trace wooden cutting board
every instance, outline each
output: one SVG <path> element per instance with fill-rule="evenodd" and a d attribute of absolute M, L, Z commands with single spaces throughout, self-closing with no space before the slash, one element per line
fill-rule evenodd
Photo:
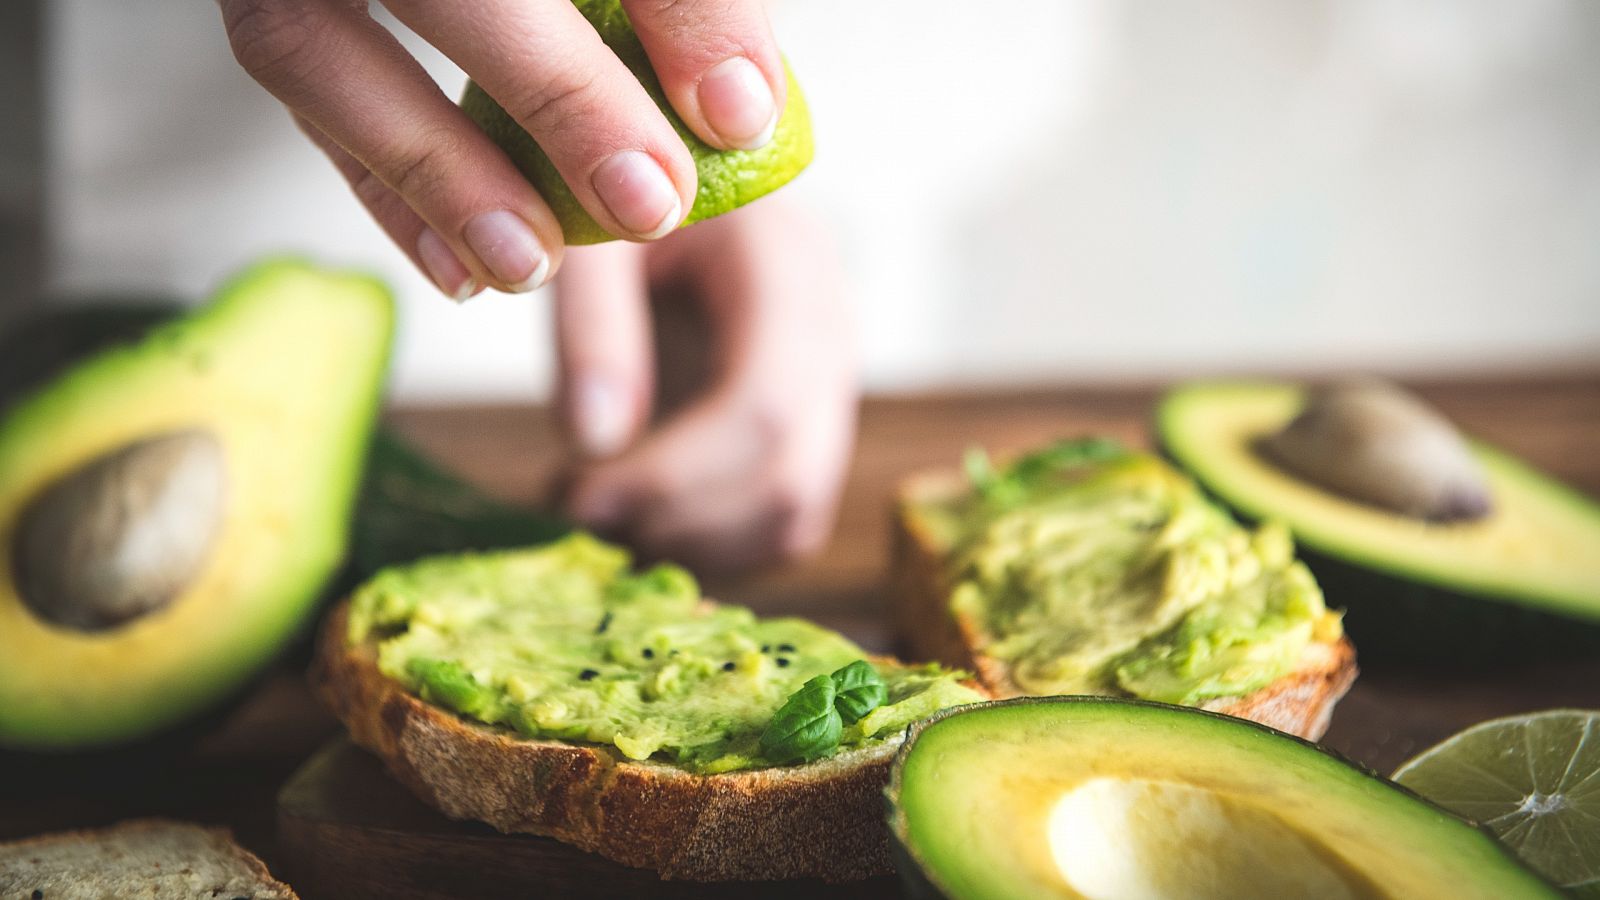
<path fill-rule="evenodd" d="M 890 877 L 832 886 L 815 881 L 706 884 L 662 881 L 648 870 L 630 868 L 548 838 L 502 834 L 482 824 L 452 821 L 419 801 L 386 774 L 377 759 L 341 737 L 319 750 L 291 777 L 277 796 L 278 845 L 285 876 L 304 900 L 419 900 L 425 898 L 672 898 L 826 897 L 833 899 L 900 897 L 897 880 Z"/>

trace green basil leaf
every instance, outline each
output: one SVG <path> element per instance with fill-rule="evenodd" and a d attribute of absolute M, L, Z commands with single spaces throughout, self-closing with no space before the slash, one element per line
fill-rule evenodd
<path fill-rule="evenodd" d="M 887 698 L 887 690 L 876 669 L 864 660 L 858 660 L 836 671 L 830 676 L 835 692 L 834 704 L 845 724 L 852 724 L 884 703 Z"/>
<path fill-rule="evenodd" d="M 1043 481 L 1066 469 L 1105 462 L 1126 456 L 1128 452 L 1120 442 L 1109 438 L 1091 437 L 1081 439 L 1063 440 L 1018 458 L 1009 464 L 997 470 L 981 449 L 969 450 L 964 462 L 968 477 L 978 495 L 989 504 L 1003 508 L 1025 501 L 1030 491 Z"/>
<path fill-rule="evenodd" d="M 842 721 L 834 704 L 835 696 L 834 684 L 830 676 L 820 675 L 808 681 L 785 701 L 761 736 L 760 745 L 762 752 L 770 760 L 779 764 L 800 761 L 809 762 L 828 755 L 837 748 L 842 730 Z"/>
<path fill-rule="evenodd" d="M 1103 437 L 1087 437 L 1087 438 L 1063 440 L 1021 458 L 1013 466 L 1014 471 L 1025 478 L 1051 470 L 1108 461 L 1127 455 L 1127 449 L 1117 440 Z"/>

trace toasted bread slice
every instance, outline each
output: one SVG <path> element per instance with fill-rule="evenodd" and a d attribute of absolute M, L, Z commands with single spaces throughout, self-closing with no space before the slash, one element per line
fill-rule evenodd
<path fill-rule="evenodd" d="M 247 897 L 257 900 L 295 900 L 296 895 L 288 886 L 274 879 L 261 860 L 235 843 L 225 829 L 157 819 L 126 820 L 108 828 L 57 833 L 0 845 L 0 898 L 48 898 L 52 900 L 97 900 L 109 897 L 137 897 L 155 900 L 188 900 Z"/>
<path fill-rule="evenodd" d="M 805 765 L 703 775 L 660 763 L 630 760 L 608 746 L 521 738 L 510 731 L 477 723 L 420 700 L 378 670 L 375 643 L 347 644 L 347 605 L 327 617 L 311 676 L 320 694 L 349 729 L 354 741 L 381 757 L 391 773 L 421 799 L 453 818 L 483 821 L 502 831 L 550 836 L 627 865 L 654 869 L 667 878 L 704 881 L 816 878 L 836 882 L 890 873 L 892 867 L 881 797 L 900 737 Z"/>
<path fill-rule="evenodd" d="M 1011 678 L 1005 662 L 976 652 L 981 643 L 978 623 L 951 613 L 945 563 L 939 544 L 914 511 L 917 506 L 954 497 L 968 489 L 965 477 L 957 471 L 939 470 L 913 475 L 901 483 L 893 516 L 892 603 L 899 631 L 908 640 L 908 651 L 917 658 L 930 659 L 974 672 L 982 686 L 1000 700 L 1026 694 Z M 1249 696 L 1216 699 L 1203 704 L 1204 709 L 1251 720 L 1308 739 L 1317 739 L 1326 731 L 1334 705 L 1350 687 L 1357 674 L 1354 647 L 1342 636 L 1337 642 L 1310 644 L 1295 671 Z"/>

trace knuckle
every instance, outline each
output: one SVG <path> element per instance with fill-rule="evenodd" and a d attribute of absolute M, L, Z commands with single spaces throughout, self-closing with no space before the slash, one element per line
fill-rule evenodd
<path fill-rule="evenodd" d="M 238 63 L 258 80 L 277 91 L 293 91 L 310 77 L 320 65 L 318 48 L 321 43 L 323 18 L 300 0 L 235 0 L 224 6 L 224 21 L 229 42 Z"/>
<path fill-rule="evenodd" d="M 393 193 L 385 182 L 373 171 L 364 169 L 351 183 L 352 191 L 359 201 L 369 208 L 381 202 Z"/>
<path fill-rule="evenodd" d="M 375 220 L 387 227 L 397 227 L 414 214 L 402 197 L 392 190 L 375 174 L 364 169 L 352 182 L 352 191 L 362 205 L 368 210 Z"/>
<path fill-rule="evenodd" d="M 680 27 L 693 18 L 693 9 L 695 4 L 681 0 L 634 0 L 630 7 L 630 11 L 635 17 L 647 19 L 660 27 L 673 28 Z"/>
<path fill-rule="evenodd" d="M 463 137 L 442 129 L 431 132 L 416 145 L 382 160 L 374 167 L 382 178 L 395 192 L 419 205 L 426 206 L 428 199 L 438 195 L 449 182 L 449 174 L 455 162 L 464 159 L 467 148 Z"/>
<path fill-rule="evenodd" d="M 780 537 L 777 547 L 781 558 L 786 561 L 795 561 L 814 555 L 823 549 L 827 542 L 827 536 L 825 531 L 810 526 L 805 523 L 797 521 L 790 524 L 786 530 Z"/>
<path fill-rule="evenodd" d="M 705 64 L 713 63 L 733 53 L 745 53 L 753 49 L 746 44 L 760 41 L 752 32 L 752 19 L 748 5 L 732 0 L 634 0 L 629 8 L 679 54 L 694 58 Z"/>
<path fill-rule="evenodd" d="M 766 511 L 765 518 L 768 537 L 767 544 L 768 550 L 778 561 L 794 561 L 809 555 L 819 548 L 822 535 L 812 524 L 816 516 L 807 510 L 808 504 L 804 498 L 790 497 L 785 502 Z"/>
<path fill-rule="evenodd" d="M 789 530 L 805 518 L 813 505 L 813 492 L 808 484 L 802 478 L 782 473 L 772 488 L 768 503 L 769 512 L 784 530 Z"/>
<path fill-rule="evenodd" d="M 507 110 L 525 129 L 536 136 L 553 136 L 571 132 L 574 125 L 594 118 L 600 103 L 599 73 L 593 71 L 583 72 L 568 71 L 514 98 Z"/>

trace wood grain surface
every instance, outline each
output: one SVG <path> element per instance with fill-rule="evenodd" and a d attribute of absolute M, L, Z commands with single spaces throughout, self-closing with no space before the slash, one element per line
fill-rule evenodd
<path fill-rule="evenodd" d="M 364 900 L 423 900 L 438 897 L 467 897 L 494 900 L 542 896 L 590 900 L 618 897 L 724 900 L 757 896 L 777 900 L 826 896 L 833 900 L 895 896 L 898 884 L 892 876 L 834 885 L 811 880 L 774 883 L 723 883 L 663 882 L 648 870 L 630 868 L 548 838 L 502 834 L 483 824 L 451 821 L 411 796 L 385 773 L 378 759 L 340 737 L 315 754 L 286 784 L 279 796 L 277 834 L 284 873 L 306 896 Z"/>
<path fill-rule="evenodd" d="M 1155 388 L 1096 387 L 868 400 L 862 411 L 861 435 L 835 538 L 817 559 L 757 577 L 708 582 L 718 596 L 770 614 L 801 613 L 844 631 L 875 651 L 894 649 L 879 588 L 886 562 L 886 503 L 895 480 L 909 470 L 949 464 L 975 442 L 999 451 L 1018 450 L 1058 437 L 1097 433 L 1145 444 Z M 273 802 L 281 786 L 339 731 L 306 691 L 300 676 L 303 658 L 289 661 L 216 729 L 197 743 L 170 744 L 146 750 L 141 760 L 102 756 L 68 763 L 0 760 L 0 839 L 99 824 L 135 815 L 158 814 L 226 824 L 277 869 L 284 868 Z M 1506 713 L 1562 706 L 1600 707 L 1600 659 L 1504 668 L 1487 659 L 1474 668 L 1444 672 L 1368 667 L 1335 715 L 1326 743 L 1354 759 L 1386 772 L 1415 751 L 1471 723 Z M 1591 495 L 1600 496 L 1600 371 L 1556 376 L 1456 380 L 1416 385 L 1468 431 L 1512 451 Z M 548 413 L 528 407 L 455 408 L 395 410 L 389 420 L 418 445 L 499 497 L 522 503 L 541 502 L 560 471 L 564 456 Z M 428 849 L 401 844 L 393 852 L 427 858 Z M 495 843 L 520 841 L 478 831 L 475 837 Z"/>

